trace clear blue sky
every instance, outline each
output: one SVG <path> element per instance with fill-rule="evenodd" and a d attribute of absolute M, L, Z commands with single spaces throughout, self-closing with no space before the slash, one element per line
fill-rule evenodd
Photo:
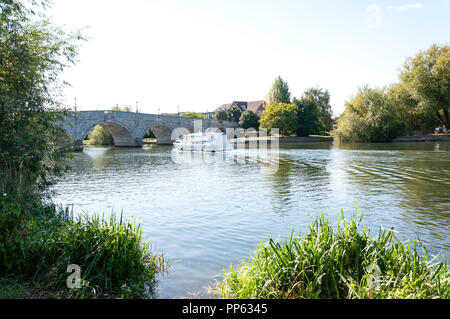
<path fill-rule="evenodd" d="M 254 100 L 265 99 L 275 77 L 279 75 L 288 82 L 292 95 L 299 97 L 307 87 L 318 86 L 329 90 L 332 97 L 331 104 L 336 115 L 344 111 L 344 103 L 364 82 L 374 86 L 383 86 L 396 81 L 399 69 L 407 57 L 429 47 L 433 43 L 448 44 L 450 32 L 450 1 L 444 0 L 325 1 L 321 0 L 299 1 L 192 0 L 188 1 L 108 0 L 55 0 L 50 14 L 56 23 L 66 25 L 67 30 L 89 26 L 84 33 L 91 39 L 80 48 L 79 64 L 65 72 L 64 76 L 73 86 L 66 90 L 66 102 L 72 104 L 77 97 L 79 109 L 107 109 L 114 105 L 134 105 L 138 101 L 142 112 L 176 112 L 179 105 L 182 111 L 211 111 L 222 104 L 237 100 Z"/>

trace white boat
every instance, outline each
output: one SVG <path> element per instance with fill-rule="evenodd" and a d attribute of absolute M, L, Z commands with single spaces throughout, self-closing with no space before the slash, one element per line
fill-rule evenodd
<path fill-rule="evenodd" d="M 180 139 L 176 140 L 174 144 L 174 148 L 181 151 L 192 151 L 215 152 L 232 150 L 234 149 L 232 144 L 228 142 L 227 135 L 224 133 L 195 133 L 182 136 Z"/>

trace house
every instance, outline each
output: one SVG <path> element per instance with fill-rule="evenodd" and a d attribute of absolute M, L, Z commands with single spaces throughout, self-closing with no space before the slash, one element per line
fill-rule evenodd
<path fill-rule="evenodd" d="M 240 101 L 235 101 L 231 103 L 227 104 L 225 104 L 216 109 L 217 110 L 223 110 L 225 111 L 229 109 L 234 107 L 237 108 L 243 112 L 247 110 L 250 110 L 254 112 L 260 117 L 262 113 L 265 109 L 264 102 L 265 101 L 261 100 L 259 101 L 246 102 Z"/>

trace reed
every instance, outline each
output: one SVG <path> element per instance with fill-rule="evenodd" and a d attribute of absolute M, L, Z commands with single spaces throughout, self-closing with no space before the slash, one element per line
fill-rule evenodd
<path fill-rule="evenodd" d="M 393 229 L 387 230 L 380 229 L 378 236 L 374 238 L 370 237 L 362 222 L 363 214 L 359 218 L 356 213 L 346 219 L 342 211 L 341 220 L 336 229 L 332 227 L 328 219 L 321 215 L 310 228 L 306 235 L 294 237 L 293 231 L 289 241 L 277 242 L 271 239 L 256 250 L 256 254 L 235 268 L 232 264 L 223 281 L 216 286 L 215 295 L 224 298 L 250 298 L 273 299 L 300 298 L 328 298 L 339 299 L 343 298 L 360 299 L 373 298 L 377 299 L 392 298 L 450 298 L 450 272 L 444 256 L 431 258 L 426 249 L 419 241 L 401 242 L 394 236 Z"/>
<path fill-rule="evenodd" d="M 18 276 L 42 292 L 44 296 L 50 292 L 58 297 L 67 298 L 92 298 L 115 297 L 133 298 L 151 297 L 156 283 L 155 274 L 165 269 L 165 262 L 162 256 L 152 253 L 150 243 L 143 240 L 141 225 L 124 220 L 122 215 L 113 214 L 107 218 L 97 215 L 93 216 L 83 215 L 75 218 L 68 210 L 60 210 L 51 205 L 42 207 L 38 213 L 21 220 L 23 225 L 4 238 L 0 236 L 2 249 L 6 251 L 0 264 L 0 275 Z M 79 265 L 81 272 L 81 288 L 69 289 L 66 283 L 70 274 L 67 270 L 68 265 Z M 2 204 L 1 216 L 14 216 L 20 211 L 20 207 Z M 15 243 L 19 240 L 20 245 Z"/>
<path fill-rule="evenodd" d="M 32 233 L 37 235 L 31 245 L 31 249 L 36 259 L 35 263 L 42 274 L 41 281 L 48 283 L 49 287 L 64 288 L 68 275 L 67 266 L 73 264 L 80 266 L 82 283 L 81 289 L 65 290 L 72 297 L 100 297 L 104 296 L 139 297 L 151 296 L 153 287 L 155 283 L 155 275 L 163 267 L 160 256 L 152 253 L 150 243 L 143 241 L 141 225 L 123 220 L 123 215 L 112 214 L 109 218 L 97 215 L 91 217 L 86 214 L 76 218 L 71 217 L 67 211 L 51 223 L 53 227 L 39 228 Z M 40 238 L 45 238 L 44 242 Z"/>

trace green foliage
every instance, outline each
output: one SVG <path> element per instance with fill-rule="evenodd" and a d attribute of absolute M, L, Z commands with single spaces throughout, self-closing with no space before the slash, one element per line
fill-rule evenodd
<path fill-rule="evenodd" d="M 65 297 L 101 297 L 105 293 L 119 295 L 125 292 L 129 296 L 146 296 L 146 290 L 155 284 L 155 274 L 160 264 L 158 256 L 151 253 L 150 244 L 142 242 L 142 234 L 140 226 L 133 223 L 123 221 L 122 216 L 118 217 L 114 214 L 107 220 L 96 216 L 92 217 L 84 216 L 72 219 L 67 211 L 59 213 L 54 206 L 43 207 L 28 218 L 24 218 L 19 206 L 2 203 L 0 214 L 0 224 L 1 230 L 0 245 L 0 275 L 6 274 L 10 275 L 25 276 L 47 290 L 58 291 Z M 81 267 L 82 285 L 81 289 L 71 290 L 66 289 L 67 267 L 72 264 L 76 264 Z M 7 224 L 19 222 L 15 227 Z"/>
<path fill-rule="evenodd" d="M 259 119 L 258 115 L 254 112 L 250 110 L 245 110 L 242 114 L 239 120 L 239 125 L 241 128 L 248 129 L 250 128 L 259 129 Z"/>
<path fill-rule="evenodd" d="M 409 91 L 403 83 L 399 83 L 390 87 L 387 93 L 388 94 L 388 98 L 399 112 L 403 115 L 403 120 L 408 131 L 425 130 L 433 130 L 440 125 L 438 119 L 431 108 L 423 108 L 419 107 L 419 102 L 411 95 Z"/>
<path fill-rule="evenodd" d="M 419 52 L 416 56 L 407 59 L 401 71 L 400 78 L 402 83 L 413 99 L 417 100 L 417 107 L 423 110 L 433 112 L 443 127 L 448 131 L 449 125 L 450 91 L 450 45 L 439 46 L 434 44 L 428 50 Z"/>
<path fill-rule="evenodd" d="M 0 278 L 0 299 L 19 299 L 23 297 L 25 289 L 25 287 L 16 280 L 9 278 Z"/>
<path fill-rule="evenodd" d="M 227 121 L 228 119 L 227 112 L 224 110 L 216 110 L 215 112 L 214 119 L 216 120 L 223 121 Z"/>
<path fill-rule="evenodd" d="M 144 138 L 156 139 L 156 137 L 151 129 L 149 129 L 144 136 Z"/>
<path fill-rule="evenodd" d="M 185 112 L 180 115 L 183 117 L 187 117 L 194 118 L 205 119 L 208 117 L 205 115 L 200 113 L 192 112 Z"/>
<path fill-rule="evenodd" d="M 0 272 L 12 271 L 25 266 L 26 246 L 25 238 L 26 234 L 26 230 L 24 226 L 26 218 L 21 205 L 16 203 L 11 203 L 7 196 L 3 196 L 0 200 Z"/>
<path fill-rule="evenodd" d="M 127 223 L 113 214 L 108 221 L 97 216 L 91 217 L 86 215 L 75 219 L 67 218 L 61 227 L 58 219 L 44 229 L 39 223 L 35 224 L 32 232 L 34 239 L 45 238 L 44 242 L 33 241 L 31 251 L 34 256 L 39 256 L 39 259 L 33 261 L 43 270 L 43 280 L 56 289 L 64 288 L 68 265 L 75 264 L 81 266 L 82 287 L 72 292 L 78 297 L 86 297 L 97 296 L 106 292 L 113 294 L 121 293 L 123 287 L 131 287 L 134 295 L 145 295 L 146 285 L 154 285 L 156 266 L 156 256 L 151 254 L 149 243 L 142 243 L 141 227 L 133 223 Z M 46 277 L 50 274 L 59 279 L 55 281 L 48 281 Z"/>
<path fill-rule="evenodd" d="M 441 262 L 430 258 L 423 247 L 424 254 L 420 254 L 418 248 L 421 242 L 402 243 L 395 238 L 392 230 L 387 231 L 381 229 L 377 238 L 371 238 L 359 218 L 355 215 L 346 219 L 342 212 L 342 219 L 335 231 L 329 221 L 322 216 L 311 226 L 308 234 L 296 237 L 292 234 L 289 242 L 276 242 L 271 239 L 257 250 L 255 256 L 235 267 L 231 266 L 217 290 L 222 298 L 258 299 L 273 299 L 302 298 L 313 299 L 319 298 L 350 299 L 399 299 L 450 298 L 450 271 L 444 257 Z"/>
<path fill-rule="evenodd" d="M 103 146 L 114 145 L 114 141 L 112 136 L 111 135 L 106 129 L 99 125 L 98 124 L 88 136 L 89 140 L 89 145 Z"/>
<path fill-rule="evenodd" d="M 317 102 L 312 95 L 306 95 L 308 96 L 303 96 L 300 100 L 294 99 L 293 103 L 296 107 L 297 111 L 298 124 L 298 128 L 295 133 L 299 136 L 308 136 L 312 134 L 318 134 L 322 132 L 322 127 L 320 122 L 321 114 Z"/>
<path fill-rule="evenodd" d="M 64 289 L 66 282 L 68 265 L 78 263 L 83 271 L 83 286 L 80 290 L 66 291 L 66 295 L 79 297 L 100 296 L 104 290 L 126 296 L 141 295 L 146 291 L 146 285 L 153 282 L 156 268 L 155 256 L 150 253 L 149 245 L 142 242 L 140 227 L 112 217 L 108 222 L 97 217 L 73 219 L 66 213 L 58 212 L 55 207 L 44 205 L 48 188 L 56 177 L 66 170 L 65 160 L 69 157 L 66 147 L 68 141 L 57 124 L 66 111 L 58 99 L 63 84 L 57 78 L 65 68 L 74 62 L 77 54 L 76 45 L 82 38 L 78 33 L 68 34 L 47 20 L 35 21 L 36 1 L 30 1 L 31 9 L 16 0 L 0 1 L 0 275 L 17 275 L 36 281 L 39 286 L 46 288 Z M 45 6 L 49 3 L 40 1 Z"/>
<path fill-rule="evenodd" d="M 328 132 L 332 130 L 332 124 L 333 126 L 332 117 L 332 109 L 330 103 L 330 94 L 328 90 L 323 91 L 321 88 L 310 88 L 305 91 L 303 95 L 303 99 L 313 102 L 317 107 L 318 112 L 317 115 L 318 119 L 318 123 L 313 124 L 317 127 L 313 127 L 312 130 L 314 133 L 323 132 Z M 310 119 L 315 122 L 315 118 Z"/>
<path fill-rule="evenodd" d="M 240 118 L 242 113 L 241 110 L 236 107 L 230 107 L 226 112 L 227 116 L 227 120 L 231 122 L 239 122 Z"/>
<path fill-rule="evenodd" d="M 112 111 L 129 112 L 133 112 L 130 106 L 127 106 L 121 107 L 117 105 L 111 108 Z"/>
<path fill-rule="evenodd" d="M 270 129 L 278 128 L 281 134 L 288 135 L 296 132 L 299 128 L 297 108 L 294 104 L 280 103 L 275 103 L 277 104 L 268 105 L 263 113 L 262 113 L 260 121 L 260 127 Z"/>
<path fill-rule="evenodd" d="M 405 125 L 399 113 L 386 93 L 386 89 L 373 89 L 363 85 L 358 91 L 357 95 L 350 101 L 346 103 L 346 109 L 338 121 L 338 127 L 332 134 L 342 141 L 359 142 L 388 142 L 400 135 L 405 131 Z"/>
<path fill-rule="evenodd" d="M 69 141 L 61 134 L 61 130 L 55 125 L 65 111 L 57 97 L 64 83 L 58 81 L 58 77 L 65 68 L 74 63 L 77 54 L 76 45 L 82 38 L 78 33 L 67 33 L 55 26 L 47 18 L 37 22 L 33 14 L 35 8 L 29 9 L 17 0 L 0 1 L 0 174 L 10 176 L 7 184 L 1 184 L 2 191 L 17 199 L 24 191 L 17 186 L 25 186 L 35 191 L 44 191 L 53 181 L 53 177 L 62 173 L 65 169 L 64 160 L 69 156 L 62 146 Z"/>
<path fill-rule="evenodd" d="M 268 95 L 268 104 L 283 103 L 287 103 L 287 104 L 291 102 L 291 93 L 290 93 L 288 84 L 279 76 L 278 77 L 273 84 L 271 89 Z"/>

